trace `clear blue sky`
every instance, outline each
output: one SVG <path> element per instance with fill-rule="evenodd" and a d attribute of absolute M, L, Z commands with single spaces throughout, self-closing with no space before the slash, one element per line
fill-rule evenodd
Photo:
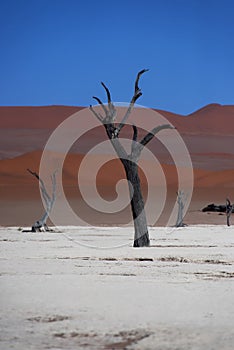
<path fill-rule="evenodd" d="M 234 0 L 134 0 L 103 1 L 55 0 L 1 0 L 0 8 L 0 105 L 50 105 L 55 104 L 88 106 L 91 102 L 94 94 L 104 99 L 104 94 L 99 84 L 102 80 L 110 87 L 114 101 L 127 102 L 131 98 L 135 76 L 138 70 L 146 67 L 151 70 L 142 77 L 141 86 L 144 94 L 138 103 L 147 106 L 187 114 L 209 103 L 234 104 Z"/>

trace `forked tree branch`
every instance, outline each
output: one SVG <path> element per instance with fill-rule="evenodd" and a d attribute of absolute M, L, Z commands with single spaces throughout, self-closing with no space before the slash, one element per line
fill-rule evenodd
<path fill-rule="evenodd" d="M 102 124 L 107 124 L 105 125 L 107 132 L 108 136 L 110 139 L 117 138 L 121 129 L 122 129 L 132 110 L 136 101 L 142 94 L 141 90 L 139 87 L 139 82 L 141 75 L 148 71 L 148 69 L 142 69 L 137 75 L 135 82 L 134 94 L 131 100 L 128 108 L 122 120 L 117 127 L 114 125 L 114 121 L 116 116 L 116 110 L 113 103 L 112 103 L 110 91 L 102 81 L 101 84 L 105 90 L 107 95 L 108 104 L 108 108 L 104 105 L 102 101 L 98 97 L 94 96 L 93 97 L 103 109 L 105 115 L 104 117 L 99 114 L 95 111 L 91 105 L 90 104 L 90 109 L 91 111 L 95 116 Z"/>
<path fill-rule="evenodd" d="M 121 130 L 124 126 L 129 116 L 130 115 L 135 103 L 137 100 L 142 94 L 141 89 L 140 90 L 138 83 L 139 85 L 139 80 L 142 74 L 143 74 L 149 70 L 147 69 L 142 69 L 137 75 L 137 77 L 135 83 L 135 87 L 134 94 L 132 98 L 128 108 L 122 120 L 116 129 L 115 134 L 116 132 L 116 136 L 118 135 Z"/>
<path fill-rule="evenodd" d="M 156 127 L 149 132 L 147 134 L 141 141 L 137 142 L 137 130 L 136 126 L 133 126 L 133 132 L 134 130 L 133 136 L 131 149 L 131 153 L 130 157 L 133 161 L 137 162 L 143 149 L 146 145 L 147 143 L 151 141 L 154 136 L 160 131 L 166 129 L 174 129 L 174 127 L 173 126 L 169 124 L 164 124 L 166 125 L 161 125 Z"/>
<path fill-rule="evenodd" d="M 132 217 L 133 215 L 135 233 L 134 238 L 134 247 L 150 246 L 150 241 L 148 232 L 147 223 L 144 206 L 144 200 L 141 191 L 140 178 L 138 172 L 138 162 L 141 152 L 146 144 L 152 139 L 157 132 L 164 129 L 173 129 L 172 125 L 162 125 L 153 129 L 138 143 L 138 130 L 136 126 L 132 124 L 133 131 L 131 149 L 131 153 L 129 154 L 121 143 L 121 139 L 118 137 L 121 130 L 124 126 L 137 100 L 142 94 L 141 90 L 139 87 L 139 82 L 141 75 L 145 73 L 148 70 L 144 69 L 138 73 L 135 81 L 134 92 L 133 96 L 121 121 L 118 125 L 114 123 L 116 111 L 111 99 L 111 95 L 109 90 L 103 82 L 102 85 L 106 92 L 108 104 L 105 107 L 99 98 L 94 97 L 104 111 L 104 115 L 102 116 L 98 113 L 90 105 L 90 110 L 98 120 L 102 123 L 106 130 L 107 135 L 111 143 L 122 163 L 124 167 L 129 186 L 129 190 L 131 201 Z"/>
<path fill-rule="evenodd" d="M 111 142 L 113 147 L 121 161 L 128 158 L 128 155 L 125 149 L 120 142 L 118 138 L 114 138 L 110 139 Z"/>
<path fill-rule="evenodd" d="M 116 110 L 113 103 L 112 104 L 111 96 L 110 92 L 106 85 L 102 82 L 101 83 L 101 84 L 104 88 L 106 92 L 107 96 L 108 104 L 108 108 L 109 110 L 107 116 L 106 114 L 106 118 L 105 122 L 108 122 L 113 123 L 115 119 L 116 115 Z"/>
<path fill-rule="evenodd" d="M 103 124 L 103 120 L 102 116 L 95 111 L 92 106 L 93 105 L 90 105 L 90 109 L 91 111 L 99 121 Z"/>
<path fill-rule="evenodd" d="M 141 145 L 144 146 L 151 141 L 151 140 L 156 134 L 162 130 L 169 129 L 175 129 L 172 125 L 168 124 L 163 124 L 165 125 L 161 125 L 156 127 L 149 132 L 140 142 Z"/>
<path fill-rule="evenodd" d="M 52 187 L 52 195 L 50 196 L 47 191 L 43 181 L 37 173 L 32 171 L 29 169 L 27 169 L 28 172 L 39 180 L 40 187 L 44 201 L 45 201 L 47 208 L 51 207 L 51 204 L 52 206 L 54 202 L 56 197 L 56 176 L 57 170 L 55 171 L 54 172 L 51 177 Z"/>
<path fill-rule="evenodd" d="M 46 190 L 45 186 L 43 181 L 36 172 L 34 172 L 29 169 L 26 170 L 39 180 L 40 188 L 42 192 L 43 197 L 46 203 L 47 206 L 51 200 L 51 199 L 47 191 Z"/>
<path fill-rule="evenodd" d="M 159 126 L 153 129 L 139 142 L 137 142 L 138 131 L 136 126 L 133 124 L 133 134 L 131 152 L 129 156 L 126 151 L 119 141 L 118 138 L 119 133 L 123 127 L 131 112 L 137 99 L 142 95 L 141 89 L 139 87 L 139 82 L 141 75 L 148 71 L 148 69 L 144 69 L 138 72 L 135 82 L 134 89 L 134 94 L 131 100 L 128 108 L 122 120 L 117 127 L 114 123 L 116 111 L 111 99 L 111 95 L 109 90 L 106 85 L 102 81 L 101 84 L 106 92 L 108 104 L 106 107 L 98 97 L 94 96 L 93 97 L 103 109 L 105 116 L 103 116 L 95 111 L 93 107 L 90 104 L 90 110 L 94 115 L 104 126 L 106 130 L 107 135 L 111 142 L 116 152 L 121 159 L 131 158 L 136 160 L 139 159 L 140 154 L 145 145 L 153 138 L 155 134 L 164 129 L 173 129 L 174 127 L 168 124 Z"/>
<path fill-rule="evenodd" d="M 102 108 L 106 116 L 108 113 L 108 111 L 106 107 L 98 97 L 94 96 L 93 95 L 93 99 L 95 99 L 99 104 Z"/>

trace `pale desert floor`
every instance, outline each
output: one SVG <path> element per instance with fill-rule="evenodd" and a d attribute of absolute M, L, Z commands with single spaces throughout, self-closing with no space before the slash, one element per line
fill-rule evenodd
<path fill-rule="evenodd" d="M 1 252 L 1 266 L 0 270 L 1 286 L 0 350 L 39 350 L 43 349 L 60 350 L 88 349 L 191 350 L 232 350 L 234 341 L 234 227 L 218 226 L 210 226 L 200 225 L 178 229 L 160 228 L 150 228 L 151 248 L 131 248 L 133 229 L 129 227 L 122 228 L 112 227 L 60 227 L 58 233 L 23 233 L 14 228 L 0 228 Z"/>

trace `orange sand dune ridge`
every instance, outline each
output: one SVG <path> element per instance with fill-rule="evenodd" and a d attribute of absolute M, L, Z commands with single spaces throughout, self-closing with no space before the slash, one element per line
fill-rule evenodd
<path fill-rule="evenodd" d="M 154 109 L 164 116 L 182 133 L 202 134 L 233 135 L 234 133 L 234 105 L 222 105 L 214 103 L 206 106 L 186 116 L 182 116 L 178 114 L 166 111 Z M 85 107 L 71 106 L 42 106 L 38 107 L 0 107 L 0 128 L 12 128 L 45 129 L 55 129 L 60 123 L 73 114 L 83 109 Z"/>
<path fill-rule="evenodd" d="M 35 183 L 35 179 L 27 172 L 27 167 L 34 171 L 39 172 L 39 168 L 42 151 L 36 151 L 11 159 L 0 160 L 0 182 L 2 186 L 13 184 L 16 185 L 27 184 L 31 184 Z M 118 159 L 108 161 L 108 157 L 104 155 L 85 155 L 88 160 L 88 165 L 80 180 L 83 181 L 87 184 L 89 184 L 89 173 L 95 170 L 89 168 L 96 162 L 103 165 L 97 174 L 97 182 L 102 186 L 114 186 L 119 179 L 125 178 L 124 170 L 121 163 Z M 206 187 L 210 188 L 218 186 L 234 187 L 234 170 L 211 171 L 200 169 L 194 169 L 194 183 L 195 187 Z M 65 160 L 63 170 L 63 185 L 76 185 L 79 168 L 84 156 L 79 154 L 68 154 Z M 164 164 L 162 166 L 166 179 L 168 185 L 177 185 L 177 173 L 174 165 Z M 143 170 L 153 165 L 147 160 L 142 160 L 139 165 Z M 142 171 L 140 171 L 142 184 L 146 186 L 147 180 Z M 157 186 L 157 173 L 150 178 L 154 185 Z"/>

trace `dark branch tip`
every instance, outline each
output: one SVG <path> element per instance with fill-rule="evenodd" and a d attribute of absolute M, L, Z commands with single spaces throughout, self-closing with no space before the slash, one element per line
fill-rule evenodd
<path fill-rule="evenodd" d="M 142 74 L 150 70 L 148 69 L 143 69 L 138 73 L 141 74 Z"/>

